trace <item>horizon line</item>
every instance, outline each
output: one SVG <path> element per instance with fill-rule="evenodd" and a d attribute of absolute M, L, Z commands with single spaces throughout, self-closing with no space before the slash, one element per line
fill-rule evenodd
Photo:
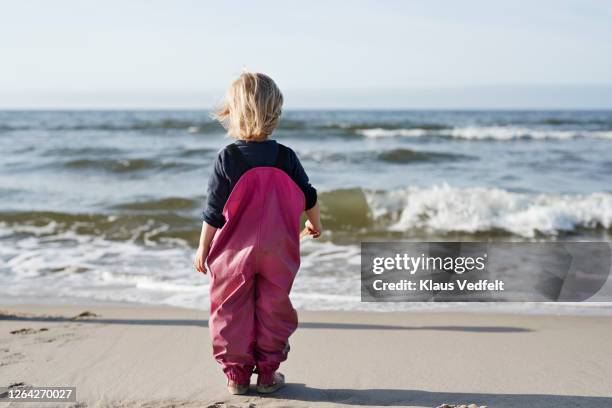
<path fill-rule="evenodd" d="M 575 111 L 608 112 L 612 111 L 612 106 L 608 107 L 498 107 L 409 107 L 324 107 L 315 108 L 311 107 L 295 107 L 282 109 L 284 112 L 299 111 L 375 111 L 480 111 L 556 111 L 560 112 L 565 111 Z M 177 107 L 124 107 L 120 106 L 116 107 L 74 107 L 70 106 L 62 107 L 6 107 L 0 106 L 0 112 L 51 112 L 82 111 L 86 112 L 101 111 L 148 111 L 152 112 L 157 111 L 161 112 L 182 111 L 198 111 L 205 112 L 212 111 L 215 107 L 210 107 L 206 108 L 193 106 Z"/>

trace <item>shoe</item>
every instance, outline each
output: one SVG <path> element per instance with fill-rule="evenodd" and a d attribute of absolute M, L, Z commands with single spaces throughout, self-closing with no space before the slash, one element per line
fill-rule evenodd
<path fill-rule="evenodd" d="M 231 380 L 228 380 L 227 387 L 228 390 L 230 394 L 235 395 L 242 395 L 247 393 L 249 389 L 249 384 L 238 384 Z"/>
<path fill-rule="evenodd" d="M 279 372 L 274 372 L 274 380 L 272 384 L 257 384 L 257 392 L 260 393 L 267 394 L 272 393 L 280 389 L 285 383 L 285 378 L 283 374 Z"/>

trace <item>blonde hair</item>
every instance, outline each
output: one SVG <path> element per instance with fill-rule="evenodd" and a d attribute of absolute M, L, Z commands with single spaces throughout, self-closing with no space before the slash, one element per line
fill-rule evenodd
<path fill-rule="evenodd" d="M 267 139 L 277 126 L 280 117 L 283 100 L 283 95 L 273 80 L 267 74 L 246 72 L 232 83 L 226 94 L 225 99 L 221 106 L 210 115 L 219 121 L 228 132 L 229 136 L 237 139 L 258 141 Z"/>

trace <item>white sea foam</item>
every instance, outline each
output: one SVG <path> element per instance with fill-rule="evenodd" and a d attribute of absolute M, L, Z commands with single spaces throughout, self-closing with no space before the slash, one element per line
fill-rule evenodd
<path fill-rule="evenodd" d="M 523 237 L 531 238 L 538 234 L 555 235 L 565 231 L 572 231 L 578 228 L 612 228 L 612 194 L 601 192 L 583 196 L 579 195 L 540 194 L 536 195 L 516 193 L 494 188 L 457 188 L 443 185 L 429 188 L 421 188 L 413 187 L 388 193 L 368 193 L 368 200 L 375 216 L 394 215 L 396 220 L 388 229 L 395 231 L 408 231 L 412 229 L 420 229 L 436 232 L 463 232 L 470 233 L 501 230 Z"/>
<path fill-rule="evenodd" d="M 404 137 L 413 137 L 434 136 L 473 140 L 503 140 L 528 139 L 554 139 L 561 140 L 565 139 L 582 138 L 612 139 L 612 131 L 566 130 L 555 130 L 537 129 L 524 127 L 506 126 L 470 126 L 466 127 L 458 127 L 450 129 L 435 130 L 421 129 L 417 128 L 411 129 L 391 129 L 375 128 L 361 129 L 356 132 L 362 135 L 369 138 Z"/>
<path fill-rule="evenodd" d="M 361 129 L 356 132 L 366 137 L 371 138 L 401 137 L 418 137 L 425 136 L 430 133 L 439 131 L 428 131 L 424 129 L 393 129 L 373 128 L 368 129 Z"/>
<path fill-rule="evenodd" d="M 152 248 L 130 242 L 113 242 L 97 239 L 89 239 L 75 246 L 49 247 L 45 244 L 28 248 L 27 253 L 5 246 L 0 249 L 0 277 L 1 298 L 10 301 L 9 296 L 24 300 L 62 303 L 64 298 L 73 301 L 133 302 L 145 304 L 161 304 L 207 310 L 209 305 L 209 278 L 195 272 L 191 264 L 192 250 L 182 246 L 177 248 Z M 303 310 L 395 311 L 443 311 L 486 312 L 595 314 L 612 315 L 612 308 L 608 303 L 521 303 L 491 304 L 410 302 L 406 303 L 361 303 L 360 298 L 360 251 L 358 245 L 340 245 L 308 239 L 302 246 L 302 265 L 295 281 L 291 296 L 294 307 Z M 34 292 L 37 299 L 30 298 Z M 85 272 L 76 272 L 81 267 Z M 49 272 L 50 268 L 58 271 Z"/>

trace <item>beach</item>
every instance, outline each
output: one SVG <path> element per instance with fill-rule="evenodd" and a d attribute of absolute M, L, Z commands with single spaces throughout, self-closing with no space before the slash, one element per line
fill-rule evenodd
<path fill-rule="evenodd" d="M 437 407 L 443 404 L 474 404 L 491 407 L 602 407 L 612 405 L 612 358 L 609 341 L 612 336 L 612 316 L 593 316 L 433 312 L 300 312 L 300 327 L 292 337 L 290 357 L 281 367 L 289 385 L 273 396 L 261 397 L 252 390 L 246 396 L 230 396 L 225 389 L 224 375 L 212 357 L 207 325 L 207 312 L 193 309 L 125 304 L 83 304 L 72 305 L 2 305 L 0 320 L 0 385 L 20 384 L 39 386 L 76 386 L 77 403 L 56 405 L 86 407 L 331 407 L 372 406 Z M 41 406 L 35 403 L 23 403 L 18 406 Z"/>
<path fill-rule="evenodd" d="M 85 2 L 4 2 L 0 38 L 6 38 L 0 79 L 0 408 L 277 408 L 380 407 L 452 408 L 612 408 L 612 52 L 612 2 L 591 0 L 558 2 L 346 1 L 300 4 L 277 1 L 263 3 L 106 1 L 93 8 Z M 252 366 L 262 373 L 254 373 L 248 388 L 245 384 Z"/>

